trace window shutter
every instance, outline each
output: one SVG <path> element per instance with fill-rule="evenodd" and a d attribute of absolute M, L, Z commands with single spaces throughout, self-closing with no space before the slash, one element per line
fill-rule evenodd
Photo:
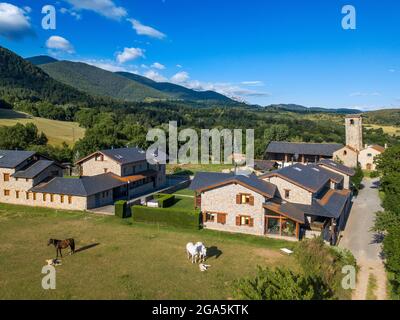
<path fill-rule="evenodd" d="M 254 218 L 250 218 L 249 226 L 252 227 L 254 227 Z"/>
<path fill-rule="evenodd" d="M 249 205 L 254 206 L 254 196 L 250 196 L 249 203 Z"/>
<path fill-rule="evenodd" d="M 222 224 L 226 224 L 226 214 L 223 214 L 221 218 L 221 222 Z"/>
<path fill-rule="evenodd" d="M 236 218 L 236 226 L 240 226 L 241 224 L 241 218 L 242 217 L 238 216 Z"/>
<path fill-rule="evenodd" d="M 241 195 L 239 194 L 237 195 L 236 196 L 236 204 L 241 204 Z"/>
<path fill-rule="evenodd" d="M 203 225 L 206 221 L 206 212 L 203 212 L 202 215 L 202 219 Z"/>

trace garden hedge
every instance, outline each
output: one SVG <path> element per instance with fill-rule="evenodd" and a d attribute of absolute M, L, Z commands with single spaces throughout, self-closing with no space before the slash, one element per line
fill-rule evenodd
<path fill-rule="evenodd" d="M 117 201 L 115 204 L 115 215 L 120 218 L 123 219 L 130 217 L 130 211 L 128 210 L 127 201 L 120 200 L 122 201 Z"/>
<path fill-rule="evenodd" d="M 134 206 L 131 208 L 132 214 L 132 218 L 134 222 L 145 222 L 155 224 L 165 225 L 185 228 L 196 229 L 198 230 L 200 227 L 200 212 L 197 210 L 185 210 L 162 208 L 152 208 L 141 206 Z"/>
<path fill-rule="evenodd" d="M 155 198 L 158 202 L 159 209 L 160 208 L 167 208 L 173 206 L 175 202 L 175 196 L 170 194 L 158 194 L 154 196 L 156 197 Z"/>

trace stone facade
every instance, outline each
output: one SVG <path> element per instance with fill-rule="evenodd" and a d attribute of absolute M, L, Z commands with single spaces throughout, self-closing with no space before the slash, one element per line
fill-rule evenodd
<path fill-rule="evenodd" d="M 313 194 L 309 191 L 277 176 L 273 176 L 271 177 L 263 179 L 277 186 L 278 191 L 277 192 L 277 196 L 284 200 L 286 200 L 292 203 L 296 203 L 300 204 L 311 205 L 312 201 L 312 196 Z M 289 198 L 286 198 L 286 191 L 289 191 Z"/>
<path fill-rule="evenodd" d="M 203 213 L 218 213 L 226 214 L 226 223 L 222 224 L 217 222 L 204 222 L 204 228 L 232 232 L 260 235 L 264 235 L 265 231 L 265 226 L 264 211 L 263 205 L 266 201 L 265 197 L 239 184 L 232 184 L 209 190 L 201 194 L 201 209 Z M 254 205 L 246 204 L 236 204 L 236 196 L 239 194 L 247 194 L 254 197 Z M 253 226 L 236 226 L 236 218 L 239 216 L 247 216 L 255 220 Z"/>
<path fill-rule="evenodd" d="M 356 168 L 358 164 L 358 152 L 354 149 L 352 147 L 346 146 L 345 147 L 337 151 L 333 154 L 333 160 L 336 161 L 343 163 L 346 166 L 352 168 Z"/>
<path fill-rule="evenodd" d="M 343 173 L 339 171 L 335 170 L 330 167 L 326 166 L 322 164 L 319 165 L 325 169 L 340 175 L 343 176 L 344 180 L 343 181 L 343 186 L 342 184 L 343 189 L 350 190 L 350 176 Z M 331 189 L 341 189 L 341 187 L 339 186 L 335 187 Z"/>
<path fill-rule="evenodd" d="M 375 171 L 376 169 L 376 165 L 374 162 L 375 158 L 379 155 L 383 153 L 371 146 L 368 146 L 368 147 L 360 152 L 359 157 L 359 162 L 363 170 Z"/>
<path fill-rule="evenodd" d="M 360 116 L 347 116 L 345 120 L 346 134 L 346 145 L 352 148 L 356 151 L 359 151 L 363 149 L 363 142 L 362 121 L 362 117 Z"/>
<path fill-rule="evenodd" d="M 110 172 L 115 174 L 119 176 L 123 176 L 122 167 L 117 162 L 99 153 L 88 159 L 80 164 L 81 170 L 81 176 L 94 176 Z"/>

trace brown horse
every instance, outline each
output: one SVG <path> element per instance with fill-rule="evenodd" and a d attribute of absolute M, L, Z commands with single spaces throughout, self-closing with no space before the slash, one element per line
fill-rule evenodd
<path fill-rule="evenodd" d="M 56 249 L 57 255 L 57 259 L 59 252 L 62 258 L 62 249 L 65 249 L 69 247 L 71 248 L 71 255 L 75 253 L 75 243 L 74 239 L 61 240 L 51 239 L 48 242 L 48 246 L 53 244 Z"/>

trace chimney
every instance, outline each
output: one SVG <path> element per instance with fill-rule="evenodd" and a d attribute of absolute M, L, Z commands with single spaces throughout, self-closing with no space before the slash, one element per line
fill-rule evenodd
<path fill-rule="evenodd" d="M 386 142 L 384 146 L 386 150 L 388 148 L 388 144 Z"/>
<path fill-rule="evenodd" d="M 368 147 L 368 144 L 365 144 L 365 149 L 369 148 Z"/>

